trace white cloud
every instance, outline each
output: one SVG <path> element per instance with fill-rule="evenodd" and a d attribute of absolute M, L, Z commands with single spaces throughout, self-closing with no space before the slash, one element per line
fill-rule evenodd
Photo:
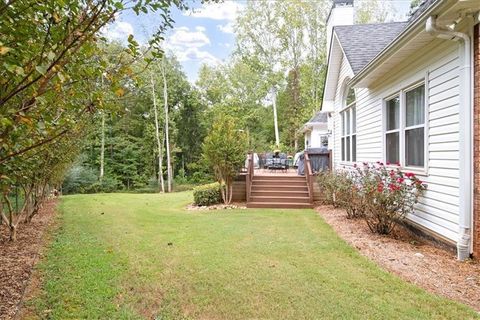
<path fill-rule="evenodd" d="M 204 46 L 210 44 L 210 40 L 205 33 L 205 28 L 201 27 L 197 27 L 196 31 L 192 31 L 187 27 L 181 27 L 174 29 L 173 33 L 167 40 L 167 46 L 174 47 L 194 47 L 199 48 Z"/>
<path fill-rule="evenodd" d="M 244 7 L 239 3 L 234 1 L 227 1 L 220 3 L 205 3 L 199 8 L 194 9 L 184 14 L 189 15 L 193 17 L 210 19 L 217 20 L 224 20 L 233 21 L 236 19 L 237 15 Z"/>
<path fill-rule="evenodd" d="M 219 63 L 220 60 L 206 50 L 202 50 L 203 47 L 210 45 L 210 40 L 205 33 L 206 29 L 201 26 L 196 26 L 195 30 L 191 30 L 187 27 L 181 27 L 174 29 L 172 35 L 166 39 L 165 47 L 175 55 L 180 62 L 193 61 L 197 61 L 201 63 L 214 64 Z"/>
<path fill-rule="evenodd" d="M 233 23 L 231 22 L 229 22 L 223 25 L 217 25 L 217 28 L 224 33 L 234 34 Z"/>
<path fill-rule="evenodd" d="M 134 29 L 132 25 L 130 23 L 121 21 L 115 21 L 115 22 L 108 26 L 105 31 L 104 34 L 108 39 L 113 40 L 126 41 L 128 37 L 130 34 L 134 35 Z"/>

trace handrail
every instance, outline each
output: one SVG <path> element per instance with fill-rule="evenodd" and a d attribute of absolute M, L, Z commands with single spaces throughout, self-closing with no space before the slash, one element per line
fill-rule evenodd
<path fill-rule="evenodd" d="M 253 154 L 251 153 L 248 154 L 246 181 L 246 199 L 248 203 L 250 200 L 251 187 L 253 179 L 254 173 L 254 167 Z"/>
<path fill-rule="evenodd" d="M 312 170 L 311 161 L 308 155 L 308 152 L 306 151 L 304 152 L 305 166 L 305 174 L 307 182 L 308 189 L 310 201 L 310 203 L 313 203 L 313 174 Z"/>

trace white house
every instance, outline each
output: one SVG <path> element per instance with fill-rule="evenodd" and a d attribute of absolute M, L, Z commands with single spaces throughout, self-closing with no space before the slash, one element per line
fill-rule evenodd
<path fill-rule="evenodd" d="M 416 227 L 444 241 L 456 246 L 459 259 L 466 259 L 471 253 L 480 258 L 480 238 L 479 199 L 477 189 L 480 178 L 480 124 L 480 68 L 479 20 L 480 0 L 425 0 L 407 22 L 354 25 L 353 0 L 335 0 L 327 24 L 327 30 L 332 30 L 329 40 L 328 67 L 323 100 L 323 110 L 332 112 L 333 126 L 332 146 L 334 167 L 352 166 L 356 162 L 381 162 L 400 163 L 403 170 L 413 172 L 428 184 L 428 189 L 412 215 L 407 218 Z"/>
<path fill-rule="evenodd" d="M 302 128 L 301 131 L 303 132 L 305 141 L 305 149 L 326 147 L 330 149 L 333 144 L 332 135 L 333 122 L 330 112 L 320 111 L 315 114 Z"/>

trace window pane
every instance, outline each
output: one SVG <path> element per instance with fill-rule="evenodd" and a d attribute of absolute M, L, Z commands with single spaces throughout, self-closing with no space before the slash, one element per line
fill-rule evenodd
<path fill-rule="evenodd" d="M 423 85 L 410 91 L 406 92 L 406 126 L 408 127 L 416 125 L 423 124 L 425 115 L 425 89 Z"/>
<path fill-rule="evenodd" d="M 399 97 L 396 97 L 386 102 L 386 130 L 388 131 L 396 129 L 400 128 L 399 127 L 399 119 L 400 111 L 399 113 L 400 107 L 400 101 Z"/>
<path fill-rule="evenodd" d="M 350 137 L 349 135 L 346 139 L 346 161 L 350 161 Z"/>
<path fill-rule="evenodd" d="M 353 88 L 350 88 L 348 92 L 348 94 L 346 100 L 346 106 L 350 105 L 351 103 L 355 102 L 355 92 Z"/>
<path fill-rule="evenodd" d="M 395 132 L 393 133 L 386 134 L 386 161 L 391 163 L 395 163 L 399 162 L 399 133 Z"/>
<path fill-rule="evenodd" d="M 424 128 L 415 128 L 417 129 L 405 130 L 405 138 L 406 160 L 406 166 L 417 166 L 424 167 Z"/>
<path fill-rule="evenodd" d="M 355 106 L 351 108 L 352 116 L 352 133 L 356 133 L 356 110 Z"/>
<path fill-rule="evenodd" d="M 344 113 L 346 113 L 346 125 L 345 123 L 346 129 L 346 133 L 347 135 L 350 134 L 350 125 L 351 121 L 350 110 L 348 110 Z"/>
<path fill-rule="evenodd" d="M 345 138 L 341 138 L 341 160 L 344 161 L 345 161 Z"/>
<path fill-rule="evenodd" d="M 343 111 L 341 114 L 341 120 L 342 132 L 342 136 L 346 135 L 345 134 L 345 114 Z"/>
<path fill-rule="evenodd" d="M 353 135 L 352 138 L 352 160 L 353 162 L 357 161 L 356 158 L 356 135 Z"/>

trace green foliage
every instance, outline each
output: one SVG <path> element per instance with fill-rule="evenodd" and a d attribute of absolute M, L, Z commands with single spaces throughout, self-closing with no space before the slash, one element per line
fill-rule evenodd
<path fill-rule="evenodd" d="M 220 203 L 222 201 L 221 188 L 220 184 L 218 182 L 199 186 L 194 188 L 193 191 L 194 203 L 199 206 L 207 206 Z"/>
<path fill-rule="evenodd" d="M 323 80 L 326 62 L 325 33 L 325 20 L 330 8 L 330 2 L 317 0 L 312 1 L 296 0 L 283 2 L 260 0 L 247 2 L 246 8 L 241 13 L 237 21 L 235 32 L 237 43 L 237 50 L 234 57 L 245 63 L 257 73 L 257 83 L 268 91 L 275 86 L 277 93 L 278 120 L 281 141 L 296 151 L 300 150 L 298 128 L 311 117 L 314 112 L 321 109 L 321 94 L 323 90 Z M 270 139 L 263 147 L 267 146 L 273 142 L 273 120 L 272 109 L 268 108 L 268 113 L 262 112 L 262 121 L 252 132 L 259 132 L 258 128 L 262 128 L 262 133 Z"/>
<path fill-rule="evenodd" d="M 8 206 L 7 221 L 14 241 L 17 225 L 24 217 L 28 222 L 52 189 L 59 186 L 65 174 L 82 147 L 81 143 L 89 131 L 93 131 L 96 117 L 100 114 L 120 112 L 118 101 L 128 96 L 129 89 L 135 87 L 136 80 L 131 65 L 136 61 L 151 62 L 161 54 L 158 45 L 166 28 L 172 26 L 170 15 L 171 5 L 184 9 L 184 1 L 170 0 L 129 1 L 125 0 L 102 1 L 42 1 L 26 0 L 1 2 L 0 7 L 0 85 L 0 207 Z M 159 13 L 158 31 L 153 34 L 146 49 L 151 53 L 140 60 L 140 47 L 131 34 L 127 46 L 109 45 L 100 32 L 122 12 L 132 9 L 136 14 Z M 8 194 L 13 185 L 21 186 L 27 204 L 19 211 L 9 204 Z M 116 183 L 112 181 L 93 184 L 93 190 L 111 190 Z M 135 177 L 127 177 L 134 186 L 142 182 Z M 80 187 L 86 193 L 88 188 Z M 128 168 L 141 164 L 134 163 Z M 126 148 L 125 153 L 133 151 Z"/>
<path fill-rule="evenodd" d="M 225 186 L 225 190 L 222 189 L 222 198 L 226 204 L 231 203 L 232 191 L 232 184 L 234 179 L 244 164 L 247 150 L 247 137 L 245 132 L 236 126 L 235 119 L 229 116 L 220 115 L 215 121 L 209 133 L 205 139 L 203 146 L 203 154 L 205 159 L 212 169 L 217 180 L 222 186 Z"/>
<path fill-rule="evenodd" d="M 346 209 L 348 218 L 363 217 L 372 232 L 383 234 L 390 234 L 398 222 L 404 220 L 407 215 L 413 212 L 415 204 L 426 189 L 426 185 L 412 173 L 404 173 L 398 168 L 389 168 L 379 161 L 375 166 L 365 163 L 361 166 L 355 165 L 353 170 L 321 174 L 318 181 L 326 196 L 326 202 Z"/>
<path fill-rule="evenodd" d="M 356 5 L 356 10 L 355 14 L 356 20 L 355 22 L 359 24 L 372 23 L 382 23 L 387 22 L 387 18 L 394 18 L 391 16 L 395 13 L 395 9 L 390 1 L 376 0 L 362 0 L 354 2 L 359 5 Z"/>
<path fill-rule="evenodd" d="M 345 209 L 347 214 L 347 218 L 357 218 L 363 216 L 363 199 L 356 186 L 351 176 L 346 172 L 321 172 L 317 178 L 319 184 L 325 197 L 324 199 L 325 203 L 333 205 L 335 207 L 340 207 Z"/>
<path fill-rule="evenodd" d="M 398 168 L 388 168 L 382 163 L 378 162 L 375 166 L 365 163 L 354 171 L 359 193 L 362 195 L 365 208 L 365 220 L 372 232 L 383 234 L 390 234 L 395 227 L 397 223 L 405 219 L 407 215 L 414 211 L 414 205 L 418 202 L 418 198 L 423 194 L 427 186 L 414 174 L 409 172 L 405 173 Z"/>

